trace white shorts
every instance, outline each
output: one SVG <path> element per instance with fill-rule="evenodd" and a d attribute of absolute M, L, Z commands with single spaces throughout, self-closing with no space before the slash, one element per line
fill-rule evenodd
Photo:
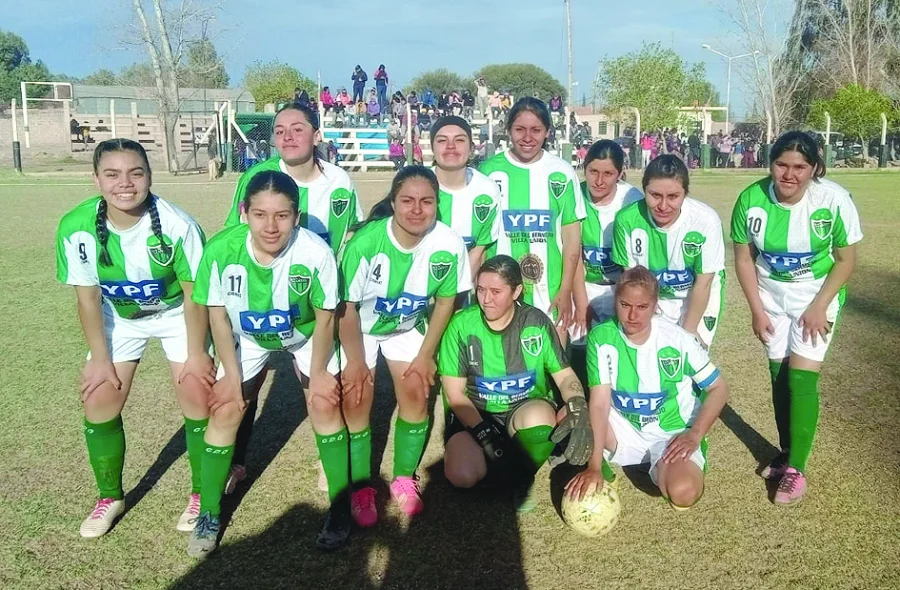
<path fill-rule="evenodd" d="M 774 335 L 769 335 L 769 340 L 766 346 L 768 358 L 780 360 L 788 357 L 792 354 L 818 362 L 823 362 L 834 335 L 834 327 L 837 323 L 846 294 L 843 288 L 826 308 L 826 320 L 832 324 L 832 329 L 825 342 L 819 335 L 814 346 L 811 339 L 803 342 L 803 328 L 799 324 L 799 320 L 817 293 L 819 286 L 815 284 L 815 292 L 809 287 L 804 289 L 802 284 L 781 284 L 763 279 L 760 282 L 759 294 L 765 311 L 774 329 Z"/>
<path fill-rule="evenodd" d="M 414 328 L 407 331 L 387 336 L 376 336 L 363 333 L 363 344 L 366 364 L 369 369 L 375 369 L 379 349 L 387 361 L 412 362 L 418 354 L 424 341 L 424 335 Z M 346 355 L 342 347 L 341 352 L 342 359 L 346 359 Z"/>
<path fill-rule="evenodd" d="M 615 315 L 614 297 L 615 293 L 615 285 L 600 285 L 592 283 L 586 283 L 586 290 L 589 303 L 595 316 L 600 319 L 594 321 L 592 326 L 588 326 L 588 330 L 594 325 L 598 324 Z M 571 345 L 583 347 L 586 345 L 586 336 L 581 336 L 576 340 L 574 337 L 574 325 L 569 330 Z"/>
<path fill-rule="evenodd" d="M 717 273 L 713 280 L 710 291 L 709 301 L 697 327 L 697 333 L 707 349 L 711 346 L 716 332 L 720 323 L 723 299 L 722 277 Z M 687 310 L 687 299 L 659 299 L 658 304 L 658 315 L 680 326 L 684 314 Z"/>
<path fill-rule="evenodd" d="M 271 350 L 260 347 L 256 342 L 243 336 L 239 336 L 239 340 L 236 344 L 236 350 L 241 369 L 242 376 L 241 381 L 246 382 L 254 378 L 263 370 L 270 355 L 276 351 Z M 311 361 L 313 345 L 311 337 L 301 345 L 290 347 L 286 349 L 293 357 L 297 367 L 302 374 L 308 377 L 311 371 Z M 341 358 L 335 351 L 327 362 L 327 370 L 333 375 L 337 375 L 345 364 L 340 362 Z M 224 374 L 224 369 L 220 363 L 217 373 L 217 379 L 221 379 Z"/>
<path fill-rule="evenodd" d="M 187 359 L 187 334 L 182 305 L 154 315 L 135 320 L 125 319 L 119 316 L 103 304 L 103 324 L 110 361 L 114 363 L 140 360 L 151 338 L 159 338 L 167 359 L 171 362 L 184 363 Z M 90 359 L 90 352 L 86 357 Z"/>
<path fill-rule="evenodd" d="M 657 474 L 657 465 L 671 440 L 678 432 L 665 435 L 654 433 L 648 433 L 637 430 L 616 409 L 610 409 L 609 418 L 609 426 L 615 436 L 617 443 L 616 450 L 612 453 L 604 449 L 604 456 L 606 460 L 617 465 L 624 466 L 650 463 L 650 476 L 654 483 L 658 485 Z M 704 473 L 706 466 L 705 439 L 690 457 L 690 461 L 697 465 Z"/>

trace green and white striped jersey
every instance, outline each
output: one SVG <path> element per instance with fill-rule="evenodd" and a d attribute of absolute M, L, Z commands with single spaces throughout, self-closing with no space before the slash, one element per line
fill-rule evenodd
<path fill-rule="evenodd" d="M 392 217 L 369 222 L 352 236 L 343 251 L 341 264 L 343 300 L 358 304 L 362 332 L 370 335 L 385 336 L 416 328 L 423 332 L 432 297 L 454 297 L 459 293 L 469 292 L 472 288 L 471 275 L 466 248 L 458 234 L 445 224 L 438 222 L 413 250 L 407 250 L 400 245 L 392 231 Z"/>
<path fill-rule="evenodd" d="M 683 203 L 680 215 L 673 224 L 664 229 L 657 227 L 644 200 L 629 205 L 615 215 L 612 261 L 627 269 L 641 264 L 655 274 L 659 282 L 661 299 L 686 299 L 697 274 L 717 273 L 711 289 L 720 289 L 724 282 L 725 257 L 723 229 L 719 217 L 711 207 L 687 196 Z"/>
<path fill-rule="evenodd" d="M 180 282 L 194 282 L 200 262 L 205 239 L 200 227 L 194 219 L 179 208 L 158 197 L 152 195 L 147 198 L 155 198 L 164 240 L 169 247 L 166 252 L 153 232 L 149 213 L 145 213 L 138 223 L 124 231 L 118 230 L 107 220 L 108 235 L 107 248 L 112 264 L 107 267 L 99 263 L 100 246 L 96 231 L 96 214 L 102 197 L 94 196 L 78 205 L 61 219 L 56 237 L 57 277 L 61 283 L 77 286 L 100 286 L 104 304 L 122 319 L 137 319 L 182 306 L 184 296 Z"/>
<path fill-rule="evenodd" d="M 242 224 L 222 231 L 211 239 L 204 253 L 192 295 L 193 302 L 210 307 L 224 306 L 231 322 L 234 335 L 248 339 L 269 350 L 278 350 L 303 344 L 313 335 L 316 309 L 334 310 L 338 303 L 338 276 L 335 258 L 327 243 L 315 234 L 303 228 L 297 228 L 284 250 L 268 265 L 259 264 L 253 252 L 248 224 Z"/>
<path fill-rule="evenodd" d="M 479 169 L 499 185 L 501 197 L 499 213 L 501 220 L 500 235 L 496 246 L 488 250 L 487 258 L 497 254 L 507 254 L 519 261 L 524 279 L 523 301 L 547 313 L 560 288 L 563 271 L 562 248 L 562 226 L 582 221 L 586 214 L 579 181 L 572 165 L 545 151 L 539 160 L 530 164 L 518 163 L 507 151 L 488 159 Z"/>
<path fill-rule="evenodd" d="M 300 199 L 300 226 L 310 230 L 329 243 L 334 253 L 338 253 L 346 238 L 350 226 L 364 218 L 354 184 L 343 169 L 328 162 L 320 160 L 322 172 L 318 178 L 310 183 L 302 183 L 295 181 L 299 189 Z M 252 166 L 242 175 L 236 188 L 231 209 L 225 223 L 225 227 L 230 227 L 241 222 L 241 208 L 247 186 L 254 175 L 262 171 L 275 170 L 287 173 L 286 168 L 279 155 Z"/>
<path fill-rule="evenodd" d="M 478 246 L 490 246 L 498 241 L 500 230 L 500 220 L 498 214 L 498 207 L 500 200 L 499 186 L 483 174 L 472 168 L 468 168 L 466 186 L 458 190 L 451 190 L 441 185 L 438 206 L 438 219 L 450 227 L 462 237 L 468 249 Z"/>
<path fill-rule="evenodd" d="M 614 219 L 617 212 L 632 203 L 643 199 L 643 195 L 638 189 L 623 181 L 618 182 L 613 200 L 605 206 L 596 205 L 591 198 L 589 189 L 585 180 L 580 187 L 585 201 L 587 215 L 582 224 L 582 256 L 585 269 L 585 279 L 587 283 L 602 284 L 615 283 L 623 269 L 612 260 L 613 234 Z"/>
<path fill-rule="evenodd" d="M 568 367 L 566 356 L 559 342 L 555 328 L 545 313 L 526 304 L 517 304 L 512 322 L 504 329 L 498 332 L 489 327 L 483 317 L 479 306 L 473 305 L 457 313 L 451 320 L 442 338 L 439 359 L 440 375 L 467 378 L 466 394 L 477 408 L 494 413 L 504 413 L 516 404 L 532 398 L 553 399 L 548 376 Z"/>
<path fill-rule="evenodd" d="M 702 403 L 693 390 L 692 382 L 705 391 L 719 378 L 719 371 L 710 361 L 708 354 L 699 341 L 680 327 L 655 316 L 651 321 L 651 334 L 643 345 L 631 344 L 616 320 L 610 319 L 594 327 L 588 335 L 586 354 L 589 386 L 609 385 L 611 389 L 611 406 L 640 431 L 658 434 L 674 434 L 690 427 Z"/>
<path fill-rule="evenodd" d="M 731 229 L 732 240 L 736 243 L 753 245 L 756 250 L 755 264 L 759 277 L 781 282 L 814 282 L 823 283 L 834 264 L 834 249 L 845 247 L 859 242 L 863 238 L 857 210 L 850 194 L 838 184 L 825 179 L 810 182 L 805 194 L 799 202 L 791 206 L 782 205 L 777 200 L 771 178 L 767 177 L 752 184 L 740 194 L 733 210 Z"/>

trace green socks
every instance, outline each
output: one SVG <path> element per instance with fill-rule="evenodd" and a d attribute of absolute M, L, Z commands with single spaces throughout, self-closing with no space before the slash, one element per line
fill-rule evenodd
<path fill-rule="evenodd" d="M 221 499 L 228 476 L 234 451 L 234 444 L 222 447 L 204 443 L 201 465 L 201 512 L 208 512 L 213 516 L 219 517 Z"/>
<path fill-rule="evenodd" d="M 314 433 L 319 454 L 328 484 L 329 498 L 332 502 L 349 487 L 349 464 L 348 457 L 350 449 L 350 444 L 348 432 L 346 427 L 337 433 L 326 435 Z"/>
<path fill-rule="evenodd" d="M 205 418 L 200 420 L 196 420 L 185 417 L 184 422 L 186 445 L 191 471 L 191 494 L 200 493 L 201 483 L 201 467 L 204 444 L 204 436 L 209 419 Z"/>
<path fill-rule="evenodd" d="M 549 457 L 556 445 L 548 439 L 554 427 L 547 425 L 541 425 L 533 427 L 521 429 L 517 431 L 514 438 L 532 461 L 535 473 Z"/>
<path fill-rule="evenodd" d="M 425 447 L 429 423 L 428 419 L 419 423 L 409 423 L 398 416 L 395 423 L 394 460 L 393 474 L 395 478 L 403 476 L 412 477 L 418 466 Z"/>
<path fill-rule="evenodd" d="M 367 426 L 364 430 L 354 433 L 349 434 L 350 474 L 353 484 L 365 482 L 371 479 L 371 428 Z"/>
<path fill-rule="evenodd" d="M 611 483 L 615 481 L 616 477 L 615 473 L 611 465 L 603 458 L 601 469 L 602 477 L 606 483 Z"/>
<path fill-rule="evenodd" d="M 126 445 L 122 417 L 120 415 L 109 421 L 95 424 L 84 419 L 84 430 L 89 459 L 96 481 L 100 498 L 113 498 L 121 501 L 124 497 L 124 491 L 122 485 L 122 477 Z"/>
<path fill-rule="evenodd" d="M 769 365 L 772 387 L 772 401 L 775 415 L 775 419 L 779 437 L 779 447 L 782 451 L 791 448 L 791 390 L 788 377 L 789 371 L 789 363 L 770 359 Z"/>
<path fill-rule="evenodd" d="M 811 452 L 819 414 L 818 372 L 790 368 L 789 372 L 790 400 L 790 432 L 791 438 L 788 465 L 804 473 Z"/>

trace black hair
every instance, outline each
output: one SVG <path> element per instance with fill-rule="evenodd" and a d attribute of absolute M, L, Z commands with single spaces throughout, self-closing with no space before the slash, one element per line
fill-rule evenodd
<path fill-rule="evenodd" d="M 644 172 L 642 182 L 642 186 L 645 192 L 650 181 L 654 179 L 675 179 L 679 180 L 686 194 L 689 192 L 689 172 L 683 161 L 678 157 L 672 154 L 664 154 L 657 157 L 650 162 Z"/>
<path fill-rule="evenodd" d="M 502 278 L 504 282 L 514 290 L 523 284 L 523 279 L 520 266 L 516 260 L 510 256 L 501 254 L 488 259 L 482 264 L 477 273 L 477 277 L 484 273 L 493 273 L 497 274 Z"/>
<path fill-rule="evenodd" d="M 620 145 L 613 140 L 604 139 L 596 142 L 590 147 L 584 159 L 583 165 L 584 169 L 594 160 L 611 160 L 614 166 L 619 173 L 623 172 L 625 156 L 624 151 Z"/>
<path fill-rule="evenodd" d="M 405 182 L 414 178 L 424 179 L 430 184 L 437 199 L 440 192 L 440 186 L 437 177 L 431 169 L 421 165 L 410 165 L 400 169 L 393 179 L 389 192 L 386 197 L 373 206 L 367 218 L 363 221 L 354 225 L 351 230 L 355 232 L 372 222 L 392 216 L 394 212 L 393 204 L 400 190 Z"/>
<path fill-rule="evenodd" d="M 546 104 L 538 98 L 526 96 L 517 100 L 508 113 L 506 126 L 507 132 L 511 131 L 513 125 L 517 117 L 522 113 L 526 111 L 533 113 L 541 122 L 548 131 L 552 128 L 552 122 L 549 110 Z"/>
<path fill-rule="evenodd" d="M 802 131 L 788 131 L 780 136 L 773 145 L 770 151 L 770 162 L 774 162 L 778 158 L 786 152 L 791 151 L 800 153 L 804 158 L 814 169 L 813 178 L 818 179 L 823 177 L 826 173 L 826 165 L 824 160 L 820 153 L 815 139 L 809 134 Z"/>
<path fill-rule="evenodd" d="M 301 112 L 315 132 L 320 131 L 320 123 L 318 113 L 307 104 L 301 103 L 287 103 L 276 112 L 275 119 L 273 119 L 273 135 L 274 133 L 274 122 L 280 113 L 290 110 Z M 324 169 L 322 165 L 317 151 L 314 146 L 312 153 L 314 164 L 318 167 L 320 172 L 324 173 Z"/>
<path fill-rule="evenodd" d="M 138 142 L 133 140 L 120 138 L 114 138 L 100 142 L 95 149 L 93 156 L 93 168 L 95 176 L 99 174 L 102 157 L 107 154 L 128 151 L 138 154 L 145 166 L 148 176 L 152 174 L 148 156 L 143 146 Z M 107 222 L 108 204 L 105 198 L 101 198 L 97 210 L 95 221 L 95 228 L 100 247 L 99 261 L 102 266 L 111 266 L 112 262 L 107 247 L 109 232 Z M 150 193 L 145 201 L 145 206 L 151 218 L 151 228 L 153 233 L 159 241 L 159 246 L 167 259 L 170 252 L 170 246 L 165 242 L 156 202 L 156 196 Z"/>
<path fill-rule="evenodd" d="M 294 180 L 287 174 L 278 170 L 267 170 L 255 174 L 251 179 L 248 184 L 244 194 L 243 205 L 244 211 L 249 212 L 251 202 L 254 196 L 264 191 L 269 191 L 283 195 L 288 198 L 291 203 L 292 209 L 295 215 L 299 213 L 299 190 Z"/>

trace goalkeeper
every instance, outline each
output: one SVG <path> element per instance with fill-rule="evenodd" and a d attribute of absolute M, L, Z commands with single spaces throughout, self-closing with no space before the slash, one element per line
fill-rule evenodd
<path fill-rule="evenodd" d="M 552 322 L 544 312 L 519 301 L 522 293 L 522 274 L 517 262 L 509 256 L 499 255 L 486 261 L 479 269 L 476 280 L 477 306 L 472 306 L 456 314 L 445 332 L 441 343 L 439 363 L 445 402 L 449 407 L 445 431 L 445 476 L 457 488 L 472 488 L 489 475 L 514 486 L 514 501 L 518 511 L 530 511 L 537 505 L 533 493 L 534 476 L 558 442 L 568 439 L 564 453 L 571 464 L 584 465 L 592 454 L 593 438 L 583 388 L 567 360 Z M 559 386 L 565 406 L 558 413 L 547 375 Z"/>

